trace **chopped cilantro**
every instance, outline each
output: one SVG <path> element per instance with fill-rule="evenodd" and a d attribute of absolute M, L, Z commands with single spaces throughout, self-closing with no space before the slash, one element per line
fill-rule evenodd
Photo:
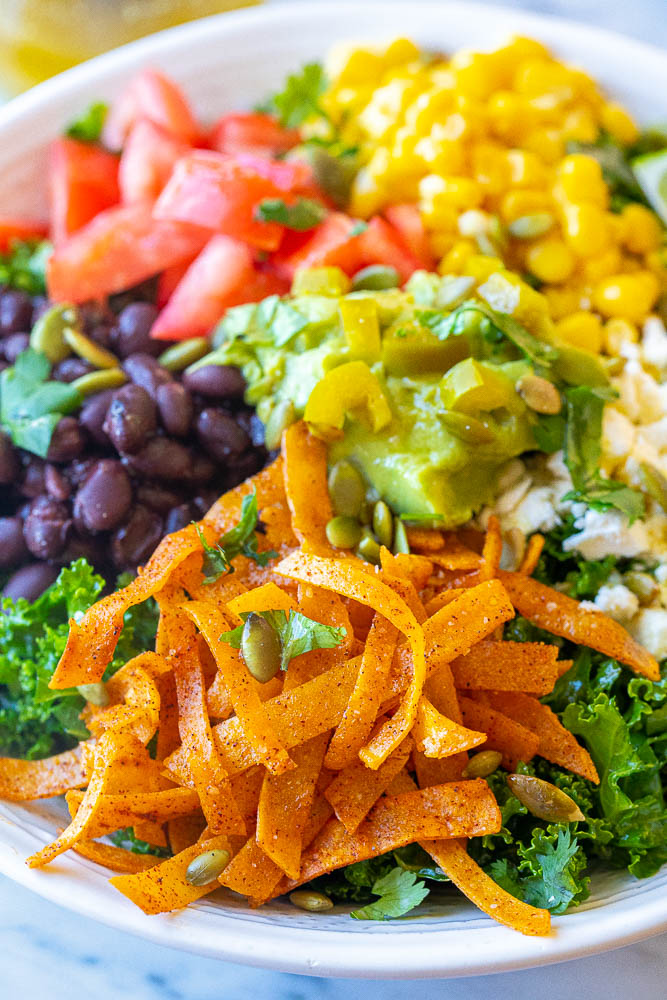
<path fill-rule="evenodd" d="M 326 218 L 327 210 L 321 203 L 312 199 L 300 198 L 292 204 L 288 204 L 282 199 L 278 198 L 262 199 L 257 209 L 257 216 L 260 221 L 271 222 L 276 222 L 294 231 L 306 231 L 315 227 Z"/>
<path fill-rule="evenodd" d="M 44 239 L 43 241 L 16 241 L 7 253 L 0 255 L 0 284 L 24 291 L 30 295 L 46 295 L 46 280 L 45 276 L 47 259 L 52 254 L 52 244 Z"/>
<path fill-rule="evenodd" d="M 65 134 L 69 137 L 87 143 L 94 143 L 99 142 L 108 112 L 108 105 L 103 102 L 93 102 L 80 117 L 72 122 L 68 127 Z"/>
<path fill-rule="evenodd" d="M 387 874 L 377 879 L 372 885 L 371 892 L 379 898 L 360 909 L 351 912 L 351 916 L 356 919 L 365 920 L 385 920 L 399 917 L 404 915 L 420 904 L 430 892 L 423 881 L 419 881 L 415 873 L 396 866 Z"/>
<path fill-rule="evenodd" d="M 167 858 L 171 856 L 171 852 L 166 848 L 156 846 L 137 838 L 132 827 L 127 827 L 116 831 L 110 835 L 110 839 L 114 845 L 127 849 L 134 853 L 141 855 L 154 855 L 161 858 Z"/>
<path fill-rule="evenodd" d="M 283 126 L 290 128 L 301 126 L 309 117 L 324 115 L 318 101 L 328 85 L 322 65 L 314 62 L 304 65 L 300 72 L 289 75 L 282 91 L 274 95 L 257 110 L 276 114 Z"/>
<path fill-rule="evenodd" d="M 77 390 L 67 383 L 48 381 L 51 365 L 45 356 L 29 348 L 18 357 L 14 365 L 0 374 L 0 423 L 16 445 L 41 457 L 46 457 L 53 432 L 62 416 L 80 407 L 81 399 Z"/>
<path fill-rule="evenodd" d="M 296 656 L 319 649 L 334 648 L 342 642 L 346 634 L 345 628 L 329 626 L 315 621 L 298 612 L 290 612 L 289 618 L 284 610 L 258 612 L 272 627 L 279 637 L 281 646 L 281 670 L 287 670 L 290 661 Z M 240 649 L 243 630 L 243 626 L 239 626 L 233 630 L 223 633 L 219 639 L 237 649 Z M 240 616 L 245 620 L 249 613 L 242 612 Z"/>
<path fill-rule="evenodd" d="M 276 556 L 275 551 L 258 552 L 257 542 L 258 511 L 256 493 L 244 496 L 241 507 L 241 516 L 238 524 L 222 535 L 215 545 L 210 545 L 206 540 L 200 527 L 196 525 L 196 530 L 204 548 L 205 554 L 202 570 L 205 584 L 214 583 L 220 576 L 233 572 L 232 560 L 241 554 L 253 560 L 263 567 L 267 565 L 270 559 Z"/>

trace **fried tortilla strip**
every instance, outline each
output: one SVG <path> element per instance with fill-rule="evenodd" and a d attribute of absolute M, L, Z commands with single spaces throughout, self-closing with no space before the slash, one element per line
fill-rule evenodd
<path fill-rule="evenodd" d="M 206 828 L 206 822 L 202 812 L 197 812 L 174 818 L 168 821 L 167 826 L 168 841 L 172 854 L 177 854 L 201 839 L 203 833 Z"/>
<path fill-rule="evenodd" d="M 104 836 L 118 829 L 137 825 L 145 821 L 162 824 L 171 819 L 196 812 L 199 808 L 199 800 L 195 790 L 177 787 L 153 792 L 109 793 L 102 794 L 99 798 L 94 816 L 89 821 L 86 828 L 86 836 L 91 839 Z M 81 792 L 74 791 L 67 793 L 66 799 L 71 810 L 78 812 L 83 806 L 85 798 L 77 808 L 77 802 Z"/>
<path fill-rule="evenodd" d="M 622 626 L 601 612 L 584 609 L 577 601 L 522 574 L 501 572 L 500 577 L 517 612 L 530 621 L 549 632 L 566 638 L 579 645 L 587 646 L 617 660 L 653 681 L 660 680 L 660 669 L 656 660 L 646 649 L 636 642 Z"/>
<path fill-rule="evenodd" d="M 220 887 L 217 879 L 203 886 L 195 886 L 188 883 L 185 878 L 188 864 L 201 854 L 213 850 L 226 850 L 232 853 L 230 842 L 225 836 L 219 836 L 201 841 L 186 848 L 178 854 L 145 871 L 132 874 L 119 875 L 110 879 L 110 883 L 147 914 L 154 915 L 180 909 Z"/>
<path fill-rule="evenodd" d="M 46 798 L 62 794 L 70 790 L 80 788 L 87 784 L 88 779 L 81 760 L 83 743 L 75 748 L 52 757 L 34 761 L 11 758 L 0 758 L 0 799 L 17 802 Z"/>
<path fill-rule="evenodd" d="M 104 686 L 111 703 L 102 709 L 88 703 L 83 713 L 83 718 L 92 734 L 98 738 L 103 732 L 112 730 L 130 732 L 146 745 L 157 732 L 160 715 L 160 698 L 157 682 L 149 671 L 156 661 L 163 665 L 158 676 L 166 671 L 167 667 L 162 658 L 151 652 L 138 655 L 124 665 Z"/>
<path fill-rule="evenodd" d="M 158 856 L 150 854 L 138 854 L 129 850 L 92 840 L 82 840 L 74 844 L 72 848 L 76 853 L 112 871 L 131 874 L 141 872 L 153 867 L 163 860 Z"/>
<path fill-rule="evenodd" d="M 426 672 L 424 642 L 424 632 L 405 602 L 379 578 L 361 569 L 350 560 L 330 559 L 295 552 L 279 563 L 275 572 L 305 583 L 313 583 L 373 608 L 404 634 L 410 645 L 412 656 L 412 675 L 406 691 L 395 714 L 369 744 L 360 753 L 367 766 L 377 768 L 398 745 L 409 731 L 414 721 L 418 700 L 423 688 Z"/>
<path fill-rule="evenodd" d="M 331 770 L 341 770 L 353 764 L 359 752 L 370 736 L 387 685 L 398 634 L 398 630 L 383 617 L 375 614 L 361 660 L 361 664 L 356 681 L 343 715 L 332 737 L 325 759 L 325 766 Z"/>
<path fill-rule="evenodd" d="M 531 730 L 539 739 L 538 754 L 548 760 L 597 784 L 599 783 L 599 776 L 588 751 L 580 745 L 575 736 L 564 727 L 554 712 L 546 705 L 541 704 L 537 699 L 518 692 L 495 692 L 489 692 L 490 705 L 496 710 Z"/>
<path fill-rule="evenodd" d="M 285 491 L 292 518 L 292 528 L 299 542 L 309 551 L 329 554 L 333 551 L 326 536 L 325 528 L 333 513 L 327 485 L 327 447 L 325 442 L 310 434 L 304 420 L 293 424 L 284 431 L 281 448 L 283 461 Z"/>
<path fill-rule="evenodd" d="M 234 615 L 238 617 L 241 613 L 260 612 L 274 610 L 283 610 L 287 612 L 298 609 L 296 602 L 289 593 L 279 587 L 274 582 L 270 581 L 265 584 L 247 591 L 227 602 L 227 609 Z"/>
<path fill-rule="evenodd" d="M 500 529 L 499 519 L 494 515 L 489 518 L 482 554 L 482 561 L 479 575 L 481 580 L 489 580 L 498 576 L 503 545 L 502 535 Z"/>
<path fill-rule="evenodd" d="M 265 705 L 261 702 L 251 681 L 251 676 L 240 658 L 239 652 L 227 644 L 220 642 L 220 635 L 227 630 L 227 625 L 222 615 L 217 609 L 202 602 L 190 602 L 182 607 L 197 626 L 204 637 L 222 674 L 244 734 L 256 753 L 257 759 L 263 763 L 271 773 L 279 774 L 293 766 L 286 749 L 277 734 L 266 711 Z"/>
<path fill-rule="evenodd" d="M 427 757 L 436 758 L 443 758 L 472 749 L 486 741 L 486 734 L 466 728 L 452 721 L 439 712 L 426 697 L 422 697 L 419 702 L 416 719 L 412 732 L 417 750 Z"/>
<path fill-rule="evenodd" d="M 413 740 L 409 735 L 378 769 L 374 770 L 366 767 L 361 760 L 357 760 L 338 773 L 324 793 L 336 815 L 349 833 L 353 833 L 407 762 L 413 747 Z M 294 878 L 298 877 L 298 871 L 296 875 L 287 874 Z"/>
<path fill-rule="evenodd" d="M 521 575 L 531 576 L 537 566 L 544 546 L 545 540 L 543 536 L 539 534 L 533 534 L 529 540 L 518 571 Z"/>
<path fill-rule="evenodd" d="M 420 553 L 439 553 L 444 547 L 444 536 L 440 531 L 432 529 L 415 527 L 406 527 L 406 533 L 410 549 Z"/>
<path fill-rule="evenodd" d="M 472 648 L 469 653 L 452 661 L 451 668 L 457 689 L 478 690 L 491 689 L 501 691 L 521 691 L 540 696 L 552 691 L 558 677 L 558 669 L 556 665 L 559 649 L 555 644 L 484 640 Z"/>
<path fill-rule="evenodd" d="M 539 739 L 532 731 L 485 704 L 466 697 L 460 697 L 459 701 L 465 724 L 470 727 L 486 733 L 487 738 L 485 748 L 497 750 L 503 754 L 503 766 L 514 772 L 519 761 L 528 762 L 535 756 L 539 747 Z"/>
<path fill-rule="evenodd" d="M 459 597 L 465 592 L 464 588 L 453 588 L 440 591 L 426 603 L 425 608 L 428 617 L 432 616 L 439 610 Z"/>
<path fill-rule="evenodd" d="M 212 527 L 215 537 L 219 537 L 239 523 L 243 498 L 252 492 L 256 493 L 258 510 L 263 521 L 270 508 L 282 508 L 286 510 L 282 458 L 278 457 L 274 462 L 233 489 L 221 495 L 206 514 L 202 522 Z M 290 529 L 282 534 L 280 541 L 282 545 L 292 547 L 297 543 Z M 263 549 L 266 544 L 266 549 L 277 548 L 273 539 L 267 540 L 265 535 Z M 285 518 L 286 522 L 289 527 L 289 519 Z"/>
<path fill-rule="evenodd" d="M 503 889 L 488 876 L 467 853 L 465 843 L 458 840 L 421 840 L 421 845 L 468 899 L 491 918 L 526 935 L 543 936 L 550 934 L 551 922 L 549 911 L 537 908 L 518 900 Z"/>

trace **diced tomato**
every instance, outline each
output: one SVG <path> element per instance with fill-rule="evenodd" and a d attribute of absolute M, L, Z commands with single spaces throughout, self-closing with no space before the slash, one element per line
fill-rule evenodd
<path fill-rule="evenodd" d="M 394 267 L 399 274 L 402 282 L 406 281 L 414 271 L 420 267 L 419 262 L 406 248 L 400 236 L 386 220 L 376 216 L 370 220 L 367 227 L 359 238 L 360 251 L 364 265 L 381 264 Z"/>
<path fill-rule="evenodd" d="M 409 203 L 390 205 L 384 212 L 384 216 L 399 234 L 406 248 L 419 263 L 420 267 L 429 270 L 433 270 L 435 265 L 435 259 L 430 247 L 430 242 L 417 205 Z"/>
<path fill-rule="evenodd" d="M 145 69 L 133 78 L 111 107 L 102 134 L 103 143 L 110 149 L 120 150 L 133 124 L 140 118 L 148 119 L 168 133 L 188 144 L 193 145 L 199 136 L 199 128 L 186 99 L 178 86 L 156 69 Z"/>
<path fill-rule="evenodd" d="M 19 217 L 5 216 L 0 216 L 0 252 L 7 252 L 15 241 L 25 241 L 42 239 L 47 235 L 48 227 L 46 223 Z"/>
<path fill-rule="evenodd" d="M 229 306 L 249 300 L 247 296 L 255 276 L 252 253 L 246 244 L 223 235 L 213 236 L 187 270 L 152 327 L 151 336 L 159 339 L 178 340 L 207 335 L 222 316 Z"/>
<path fill-rule="evenodd" d="M 280 197 L 283 193 L 272 180 L 261 176 L 255 170 L 241 164 L 234 158 L 210 151 L 196 150 L 184 157 L 177 163 L 173 173 L 157 202 L 154 211 L 156 217 L 177 220 L 199 225 L 246 242 L 259 249 L 270 251 L 276 249 L 281 240 L 282 228 L 279 224 L 255 220 L 255 212 L 259 202 L 266 198 Z"/>
<path fill-rule="evenodd" d="M 360 234 L 355 234 L 356 221 L 341 213 L 333 213 L 311 233 L 301 246 L 291 253 L 280 253 L 271 258 L 281 274 L 291 280 L 298 269 L 325 266 L 338 266 L 350 275 L 366 264 L 360 241 Z"/>
<path fill-rule="evenodd" d="M 121 200 L 125 203 L 156 200 L 170 176 L 176 161 L 188 151 L 189 146 L 157 126 L 148 119 L 140 119 L 132 127 L 128 135 L 120 160 L 118 181 L 120 189 Z"/>
<path fill-rule="evenodd" d="M 256 269 L 254 276 L 244 290 L 241 302 L 254 302 L 273 295 L 283 296 L 289 292 L 290 282 L 282 278 L 272 269 L 266 269 L 261 266 Z"/>
<path fill-rule="evenodd" d="M 286 152 L 300 142 L 299 130 L 283 128 L 273 116 L 260 113 L 233 113 L 225 115 L 216 122 L 209 135 L 209 144 L 211 148 L 225 154 L 234 155 L 244 152 L 266 157 L 270 157 Z"/>
<path fill-rule="evenodd" d="M 54 244 L 58 245 L 101 212 L 116 204 L 119 199 L 118 176 L 119 158 L 98 147 L 65 137 L 51 143 L 49 158 L 49 188 L 51 235 Z"/>
<path fill-rule="evenodd" d="M 81 302 L 106 296 L 126 289 L 192 256 L 202 248 L 210 237 L 209 231 L 191 225 L 153 217 L 150 204 L 111 207 L 100 214 L 56 249 L 47 264 L 47 284 L 50 298 L 56 301 Z"/>
<path fill-rule="evenodd" d="M 272 182 L 280 191 L 289 192 L 300 191 L 313 183 L 312 171 L 309 165 L 303 161 L 281 161 L 271 160 L 251 153 L 241 152 L 235 158 L 237 162 L 251 171 Z"/>
<path fill-rule="evenodd" d="M 166 268 L 159 274 L 156 295 L 156 304 L 160 310 L 165 306 L 171 296 L 197 255 L 197 253 L 179 263 Z"/>

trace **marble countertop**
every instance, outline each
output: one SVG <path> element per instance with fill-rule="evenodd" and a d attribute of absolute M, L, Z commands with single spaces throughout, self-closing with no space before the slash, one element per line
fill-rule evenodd
<path fill-rule="evenodd" d="M 4 1000 L 65 1000 L 85 996 L 101 1000 L 226 1000 L 344 1000 L 403 1000 L 417 984 L 307 978 L 268 972 L 192 956 L 139 940 L 89 921 L 81 928 L 82 919 L 0 877 L 0 997 Z M 535 970 L 452 981 L 432 980 L 418 984 L 420 1000 L 435 1000 L 446 995 L 449 1000 L 474 1000 L 491 995 L 496 1000 L 521 1000 L 546 995 L 551 1000 L 568 1000 L 575 996 L 621 1000 L 631 996 L 663 996 L 667 977 L 667 934 L 637 945 L 599 956 Z M 665 47 L 667 43 L 667 22 L 663 0 L 634 0 L 632 5 L 596 0 L 514 0 L 511 5 L 601 25 Z"/>

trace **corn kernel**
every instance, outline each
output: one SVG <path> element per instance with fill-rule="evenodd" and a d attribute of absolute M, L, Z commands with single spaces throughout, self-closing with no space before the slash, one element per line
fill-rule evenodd
<path fill-rule="evenodd" d="M 430 247 L 434 255 L 439 258 L 445 258 L 455 244 L 456 236 L 453 232 L 438 231 L 432 233 L 430 239 Z"/>
<path fill-rule="evenodd" d="M 524 132 L 533 125 L 535 116 L 531 114 L 527 102 L 511 91 L 499 91 L 490 97 L 487 107 L 488 118 L 490 130 L 498 137 L 512 143 L 519 143 Z"/>
<path fill-rule="evenodd" d="M 659 283 L 655 275 L 648 271 L 639 271 L 632 274 L 619 274 L 610 276 L 597 284 L 593 291 L 593 304 L 598 311 L 607 318 L 620 317 L 639 324 L 650 311 L 657 299 L 660 291 Z"/>
<path fill-rule="evenodd" d="M 454 94 L 452 88 L 432 87 L 425 92 L 417 96 L 415 100 L 405 111 L 405 126 L 422 136 L 426 135 L 434 124 L 441 122 L 452 109 L 454 100 Z"/>
<path fill-rule="evenodd" d="M 562 135 L 556 128 L 537 128 L 531 130 L 524 136 L 523 145 L 526 149 L 538 156 L 548 164 L 555 164 L 564 154 L 564 143 Z"/>
<path fill-rule="evenodd" d="M 559 336 L 566 341 L 576 347 L 596 353 L 601 352 L 603 341 L 602 323 L 598 315 L 590 312 L 577 311 L 559 321 L 556 326 Z"/>
<path fill-rule="evenodd" d="M 529 271 L 542 281 L 554 284 L 558 284 L 566 280 L 571 274 L 575 265 L 574 256 L 566 244 L 561 240 L 555 237 L 548 237 L 537 241 L 527 250 L 526 260 Z"/>
<path fill-rule="evenodd" d="M 389 67 L 398 66 L 404 63 L 419 59 L 420 51 L 413 41 L 407 38 L 399 37 L 392 41 L 386 49 L 382 57 L 385 66 Z"/>
<path fill-rule="evenodd" d="M 355 176 L 351 188 L 349 210 L 353 216 L 366 218 L 378 211 L 386 202 L 386 193 L 384 187 L 366 168 L 362 167 Z"/>
<path fill-rule="evenodd" d="M 579 267 L 585 281 L 590 284 L 596 284 L 603 279 L 619 272 L 622 266 L 622 259 L 618 247 L 614 246 L 610 246 L 597 256 L 584 259 Z"/>
<path fill-rule="evenodd" d="M 545 192 L 537 190 L 520 189 L 522 190 L 512 190 L 503 195 L 500 201 L 499 209 L 502 219 L 507 223 L 514 221 L 515 219 L 551 210 L 551 200 Z"/>
<path fill-rule="evenodd" d="M 482 198 L 482 192 L 479 184 L 467 177 L 447 177 L 431 174 L 424 178 L 420 183 L 420 195 L 425 202 L 431 204 L 436 211 L 440 206 L 448 206 L 463 210 L 475 207 L 479 204 Z"/>
<path fill-rule="evenodd" d="M 559 186 L 567 200 L 574 203 L 589 201 L 605 209 L 608 202 L 608 190 L 603 178 L 600 163 L 588 154 L 575 153 L 564 157 L 558 166 L 557 175 Z"/>
<path fill-rule="evenodd" d="M 547 94 L 556 96 L 563 101 L 570 101 L 574 96 L 570 72 L 562 65 L 549 59 L 537 58 L 524 60 L 518 66 L 514 80 L 514 89 L 520 94 L 533 98 Z"/>
<path fill-rule="evenodd" d="M 493 60 L 490 56 L 484 53 L 462 51 L 455 54 L 452 58 L 450 64 L 455 76 L 457 90 L 464 95 L 480 101 L 486 101 L 491 94 L 500 84 L 499 75 Z"/>
<path fill-rule="evenodd" d="M 533 59 L 546 59 L 550 58 L 548 50 L 543 44 L 534 39 L 523 36 L 514 36 L 507 45 L 498 50 L 498 55 L 504 58 L 509 66 L 513 69 L 519 61 Z"/>
<path fill-rule="evenodd" d="M 629 343 L 635 344 L 639 342 L 639 332 L 636 326 L 626 320 L 619 318 L 614 318 L 609 320 L 604 324 L 603 335 L 605 352 L 611 356 L 618 356 L 624 344 Z"/>
<path fill-rule="evenodd" d="M 639 204 L 631 203 L 624 207 L 622 214 L 622 220 L 624 224 L 624 245 L 633 253 L 640 254 L 649 253 L 659 248 L 662 241 L 662 228 L 655 214 L 647 208 Z"/>
<path fill-rule="evenodd" d="M 567 244 L 577 256 L 588 258 L 593 257 L 601 253 L 610 240 L 610 232 L 604 211 L 591 201 L 565 205 L 564 213 L 564 234 Z"/>
<path fill-rule="evenodd" d="M 549 311 L 552 317 L 556 321 L 578 310 L 580 297 L 578 290 L 570 285 L 563 286 L 550 286 L 545 288 L 542 294 L 546 297 L 549 307 Z"/>
<path fill-rule="evenodd" d="M 509 166 L 504 155 L 504 148 L 494 143 L 479 142 L 472 147 L 470 155 L 473 175 L 479 183 L 484 188 L 486 193 L 497 194 L 502 194 L 509 185 Z"/>
<path fill-rule="evenodd" d="M 546 186 L 547 170 L 537 155 L 527 151 L 516 149 L 511 149 L 506 152 L 506 157 L 509 168 L 509 177 L 512 185 L 526 188 Z"/>
<path fill-rule="evenodd" d="M 442 126 L 434 125 L 429 136 L 419 139 L 414 147 L 415 154 L 431 172 L 443 175 L 461 174 L 465 166 L 465 157 L 462 144 L 458 141 L 443 138 L 443 131 Z"/>
<path fill-rule="evenodd" d="M 639 130 L 635 122 L 624 108 L 616 102 L 607 102 L 602 105 L 600 117 L 602 126 L 616 141 L 623 145 L 629 145 L 637 141 L 639 137 Z"/>
<path fill-rule="evenodd" d="M 598 137 L 599 131 L 597 123 L 591 111 L 585 107 L 581 107 L 566 114 L 563 124 L 563 134 L 565 139 L 569 141 L 577 141 L 587 143 L 594 143 Z"/>
<path fill-rule="evenodd" d="M 503 262 L 498 258 L 493 256 L 482 254 L 472 254 L 467 260 L 465 264 L 463 273 L 473 277 L 479 283 L 487 280 L 490 275 L 502 270 L 503 266 Z"/>
<path fill-rule="evenodd" d="M 477 252 L 476 244 L 470 240 L 458 240 L 445 254 L 438 267 L 439 273 L 444 274 L 452 273 L 455 274 L 462 273 L 469 258 Z"/>
<path fill-rule="evenodd" d="M 330 79 L 335 79 L 338 86 L 351 86 L 368 83 L 375 84 L 384 67 L 382 58 L 378 53 L 369 49 L 358 48 L 350 46 L 347 42 L 333 47 L 327 60 L 327 73 Z"/>

